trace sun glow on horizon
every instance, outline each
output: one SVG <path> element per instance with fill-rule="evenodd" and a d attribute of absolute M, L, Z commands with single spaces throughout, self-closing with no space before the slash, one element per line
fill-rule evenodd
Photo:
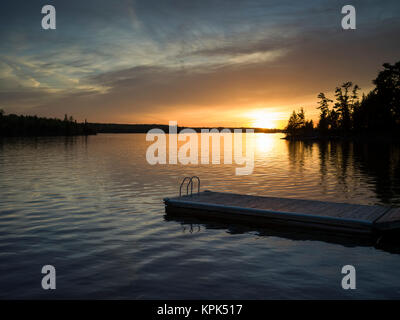
<path fill-rule="evenodd" d="M 252 118 L 251 123 L 252 126 L 258 128 L 268 129 L 272 129 L 277 127 L 276 119 L 273 118 L 273 113 L 270 113 L 264 110 L 261 110 L 250 113 L 250 117 Z"/>

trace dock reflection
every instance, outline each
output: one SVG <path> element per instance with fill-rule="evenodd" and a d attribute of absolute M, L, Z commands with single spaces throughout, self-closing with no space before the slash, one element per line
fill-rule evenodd
<path fill-rule="evenodd" d="M 324 231 L 309 229 L 300 229 L 288 226 L 272 224 L 271 225 L 263 224 L 262 226 L 253 224 L 249 222 L 237 222 L 224 219 L 215 220 L 208 217 L 202 217 L 196 216 L 190 217 L 187 215 L 168 211 L 164 216 L 165 221 L 180 223 L 183 227 L 182 231 L 192 233 L 200 232 L 202 228 L 218 230 L 225 230 L 230 234 L 242 234 L 252 232 L 261 237 L 278 237 L 298 241 L 320 241 L 328 243 L 341 245 L 345 247 L 371 247 L 391 253 L 396 254 L 400 254 L 400 235 L 396 234 L 381 236 L 344 233 L 339 233 L 335 231 Z"/>

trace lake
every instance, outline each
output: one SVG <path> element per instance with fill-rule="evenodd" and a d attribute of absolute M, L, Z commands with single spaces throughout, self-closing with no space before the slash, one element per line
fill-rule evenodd
<path fill-rule="evenodd" d="M 329 143 L 291 142 L 282 139 L 282 134 L 261 134 L 256 134 L 255 164 L 253 174 L 246 176 L 235 176 L 236 164 L 206 165 L 149 165 L 146 160 L 146 151 L 151 142 L 147 142 L 144 134 L 102 134 L 86 137 L 11 138 L 0 141 L 0 298 L 35 299 L 59 298 L 166 299 L 333 299 L 400 298 L 400 248 L 387 248 L 293 233 L 282 233 L 230 224 L 174 219 L 165 216 L 163 197 L 177 195 L 182 177 L 199 175 L 204 189 L 271 196 L 324 200 L 352 203 L 400 206 L 400 147 L 392 143 L 333 142 Z M 57 289 L 46 291 L 41 288 L 41 267 L 48 264 L 53 265 L 57 273 Z M 341 268 L 349 263 L 357 269 L 357 290 L 343 290 Z"/>

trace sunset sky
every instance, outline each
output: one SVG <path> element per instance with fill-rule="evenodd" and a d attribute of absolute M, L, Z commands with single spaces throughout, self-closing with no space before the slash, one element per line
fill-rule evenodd
<path fill-rule="evenodd" d="M 260 1 L 217 1 L 121 0 L 39 1 L 3 0 L 1 4 L 0 32 L 0 107 L 7 113 L 20 113 L 63 118 L 65 113 L 78 119 L 93 122 L 136 123 L 167 123 L 172 119 L 185 126 L 250 126 L 283 127 L 292 110 L 304 107 L 307 116 L 316 120 L 318 116 L 316 105 L 318 92 L 325 92 L 331 95 L 335 87 L 345 81 L 355 81 L 365 92 L 372 88 L 371 80 L 375 78 L 383 62 L 393 63 L 400 60 L 400 1 Z M 57 29 L 45 31 L 41 27 L 41 7 L 46 4 L 55 5 L 57 12 Z M 341 7 L 347 4 L 354 5 L 357 11 L 357 30 L 343 30 L 341 26 Z"/>

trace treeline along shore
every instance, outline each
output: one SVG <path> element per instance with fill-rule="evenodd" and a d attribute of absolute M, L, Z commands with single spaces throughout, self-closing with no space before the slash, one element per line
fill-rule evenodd
<path fill-rule="evenodd" d="M 293 111 L 284 132 L 286 133 L 286 139 L 293 140 L 320 139 L 396 139 L 400 139 L 400 61 L 392 65 L 388 63 L 383 64 L 383 68 L 372 82 L 376 86 L 367 94 L 363 94 L 360 99 L 359 94 L 360 86 L 351 82 L 346 82 L 335 88 L 334 100 L 329 98 L 322 92 L 318 94 L 318 108 L 320 111 L 319 122 L 315 127 L 312 120 L 307 120 L 303 108 L 298 111 Z"/>
<path fill-rule="evenodd" d="M 0 110 L 0 137 L 37 136 L 63 136 L 86 135 L 96 134 L 94 128 L 85 121 L 84 123 L 79 123 L 70 116 L 69 118 L 66 114 L 64 120 L 52 118 L 47 118 L 27 115 L 5 114 L 3 110 Z"/>
<path fill-rule="evenodd" d="M 93 135 L 99 133 L 146 133 L 153 129 L 157 128 L 162 130 L 167 134 L 170 126 L 157 124 L 112 124 L 90 123 L 85 120 L 83 123 L 79 123 L 71 116 L 65 115 L 64 120 L 52 118 L 11 114 L 6 114 L 0 108 L 0 137 L 16 137 L 23 136 L 27 137 L 46 136 L 65 136 L 88 135 Z M 255 132 L 274 133 L 283 131 L 278 129 L 271 129 L 253 128 Z M 246 130 L 250 128 L 231 128 L 219 127 L 218 130 L 227 129 L 233 130 L 238 129 Z M 214 129 L 212 128 L 192 128 L 197 132 L 201 132 L 202 129 Z M 178 127 L 178 132 L 183 129 L 188 127 Z"/>

